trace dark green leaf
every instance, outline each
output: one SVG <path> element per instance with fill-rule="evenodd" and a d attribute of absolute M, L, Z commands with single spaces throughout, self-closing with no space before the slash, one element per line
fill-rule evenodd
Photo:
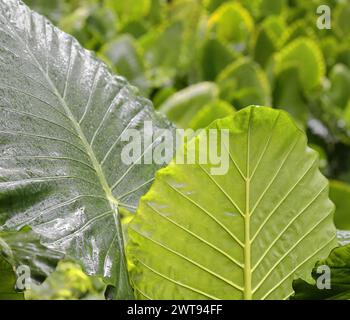
<path fill-rule="evenodd" d="M 139 97 L 137 93 L 123 78 L 111 75 L 106 66 L 78 44 L 76 40 L 56 28 L 41 16 L 31 11 L 21 1 L 11 0 L 0 3 L 0 151 L 0 226 L 4 229 L 19 229 L 28 223 L 41 236 L 44 244 L 63 252 L 81 263 L 88 274 L 103 276 L 107 283 L 117 286 L 116 298 L 132 298 L 125 264 L 122 232 L 119 219 L 119 207 L 134 210 L 140 197 L 148 188 L 159 165 L 126 165 L 121 158 L 121 151 L 126 142 L 121 142 L 121 135 L 128 127 L 142 131 L 145 119 L 153 122 L 153 131 L 145 134 L 157 136 L 161 129 L 172 127 L 164 118 L 155 113 L 150 102 Z M 159 139 L 143 151 L 149 153 Z"/>

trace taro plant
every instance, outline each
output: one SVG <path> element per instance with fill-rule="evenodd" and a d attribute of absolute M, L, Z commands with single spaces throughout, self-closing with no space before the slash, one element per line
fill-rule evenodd
<path fill-rule="evenodd" d="M 2 0 L 0 6 L 0 299 L 83 297 L 92 287 L 90 280 L 99 278 L 98 287 L 106 287 L 105 297 L 110 299 L 345 299 L 349 297 L 349 185 L 349 135 L 350 103 L 348 90 L 350 61 L 349 44 L 335 45 L 342 39 L 349 39 L 348 25 L 343 13 L 349 10 L 348 4 L 329 1 L 339 19 L 332 30 L 325 34 L 313 25 L 314 12 L 320 1 L 280 1 L 278 5 L 268 1 L 137 0 L 132 8 L 126 2 L 85 0 L 69 1 L 24 1 L 39 10 L 67 32 L 63 31 L 18 0 Z M 136 160 L 130 163 L 125 162 L 122 155 L 129 143 L 123 136 L 129 131 L 147 140 Z M 164 131 L 176 138 L 176 128 L 196 129 L 179 149 L 164 142 Z M 172 162 L 161 163 L 142 161 L 161 148 L 174 155 Z M 327 267 L 331 275 L 331 290 L 319 291 L 319 266 Z M 60 287 L 65 294 L 51 293 L 57 281 L 71 281 L 73 274 L 83 286 Z M 223 174 L 215 174 L 218 164 L 215 160 L 219 155 L 228 157 Z M 213 131 L 222 133 L 213 145 L 207 138 Z M 179 163 L 176 158 L 180 154 L 195 161 Z M 31 283 L 38 288 L 28 295 Z M 145 127 L 146 122 L 153 123 L 150 130 Z M 203 144 L 210 153 L 204 156 Z M 97 55 L 83 48 L 95 49 Z M 80 266 L 74 270 L 73 261 Z"/>
<path fill-rule="evenodd" d="M 171 124 L 161 116 L 155 113 L 148 101 L 139 97 L 124 79 L 111 75 L 106 66 L 78 44 L 76 40 L 56 28 L 41 16 L 33 12 L 22 3 L 15 1 L 0 2 L 1 74 L 6 76 L 1 83 L 1 132 L 1 230 L 17 230 L 29 224 L 44 244 L 73 257 L 82 264 L 88 273 L 103 277 L 107 283 L 115 287 L 114 294 L 115 298 L 132 298 L 132 293 L 128 279 L 124 252 L 120 213 L 121 209 L 135 210 L 139 198 L 149 186 L 157 169 L 156 165 L 139 166 L 123 164 L 119 153 L 125 143 L 120 137 L 124 130 L 133 128 L 140 131 L 145 120 L 153 121 L 153 132 L 144 134 L 152 135 L 155 139 L 142 153 L 148 152 L 158 144 L 157 135 L 162 128 L 170 128 Z"/>

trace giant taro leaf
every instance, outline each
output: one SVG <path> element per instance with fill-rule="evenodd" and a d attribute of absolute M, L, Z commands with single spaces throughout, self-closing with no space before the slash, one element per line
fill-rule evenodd
<path fill-rule="evenodd" d="M 124 164 L 120 156 L 122 148 L 127 142 L 123 142 L 121 136 L 129 128 L 137 129 L 149 138 L 153 133 L 154 141 L 143 148 L 143 154 L 150 152 L 160 142 L 156 137 L 163 128 L 170 128 L 169 123 L 154 112 L 150 102 L 140 98 L 135 90 L 122 78 L 111 75 L 106 66 L 79 45 L 75 39 L 54 27 L 43 17 L 31 11 L 20 1 L 11 0 L 0 3 L 0 196 L 0 228 L 5 229 L 19 229 L 28 223 L 41 236 L 43 243 L 76 259 L 84 266 L 88 274 L 102 275 L 107 283 L 117 285 L 116 298 L 132 297 L 128 282 L 123 250 L 123 242 L 118 209 L 124 207 L 133 211 L 137 205 L 139 198 L 149 187 L 157 167 L 153 165 Z M 143 123 L 146 119 L 153 122 L 153 132 L 143 132 Z"/>
<path fill-rule="evenodd" d="M 228 2 L 229 3 L 224 3 L 209 17 L 208 24 L 210 28 L 214 29 L 219 39 L 230 42 L 237 43 L 245 42 L 247 39 L 247 35 L 251 34 L 254 29 L 254 25 L 253 20 L 249 13 L 242 5 L 238 3 Z"/>
<path fill-rule="evenodd" d="M 206 128 L 209 125 L 214 121 L 218 119 L 233 115 L 235 113 L 235 109 L 233 106 L 226 102 L 218 99 L 211 102 L 201 108 L 194 116 L 189 124 L 189 127 L 195 130 Z"/>
<path fill-rule="evenodd" d="M 319 171 L 317 153 L 307 147 L 306 135 L 299 130 L 285 112 L 263 107 L 249 107 L 238 112 L 232 117 L 225 118 L 211 124 L 208 129 L 229 129 L 229 146 L 224 139 L 220 151 L 229 150 L 229 169 L 226 175 L 212 175 L 210 170 L 217 165 L 207 164 L 171 164 L 157 173 L 155 181 L 148 193 L 141 199 L 137 214 L 129 226 L 129 240 L 127 254 L 133 264 L 131 271 L 131 279 L 138 298 L 163 299 L 286 299 L 293 293 L 292 280 L 301 276 L 306 277 L 316 261 L 326 256 L 336 244 L 335 228 L 332 221 L 334 206 L 328 198 L 328 181 Z M 187 150 L 193 150 L 193 146 L 204 139 L 205 131 L 187 145 Z"/>
<path fill-rule="evenodd" d="M 215 83 L 209 82 L 202 82 L 190 86 L 175 93 L 168 98 L 160 105 L 159 110 L 165 114 L 166 114 L 168 118 L 174 122 L 177 126 L 185 128 L 188 127 L 189 123 L 192 119 L 195 114 L 204 106 L 208 103 L 214 101 L 218 96 L 219 90 Z"/>
<path fill-rule="evenodd" d="M 273 95 L 274 106 L 281 109 L 285 110 L 292 115 L 301 127 L 304 126 L 308 118 L 308 109 L 307 102 L 304 96 L 303 91 L 303 87 L 299 76 L 298 67 L 290 66 L 279 73 L 276 77 L 274 86 Z"/>
<path fill-rule="evenodd" d="M 255 41 L 254 46 L 254 60 L 264 67 L 267 65 L 273 53 L 281 47 L 283 39 L 283 34 L 286 28 L 286 24 L 283 18 L 279 16 L 270 16 L 263 21 L 258 32 L 257 32 Z"/>
<path fill-rule="evenodd" d="M 300 37 L 287 45 L 280 51 L 276 54 L 275 59 L 276 64 L 275 69 L 276 73 L 279 74 L 283 71 L 288 68 L 294 67 L 298 68 L 299 73 L 299 77 L 305 91 L 310 91 L 320 85 L 325 73 L 325 62 L 321 51 L 315 41 L 305 37 Z"/>
<path fill-rule="evenodd" d="M 269 105 L 271 102 L 271 91 L 269 82 L 265 73 L 257 63 L 245 57 L 243 57 L 233 62 L 224 69 L 218 76 L 216 81 L 220 89 L 220 98 L 232 103 L 236 108 L 241 108 L 254 103 L 262 105 Z"/>

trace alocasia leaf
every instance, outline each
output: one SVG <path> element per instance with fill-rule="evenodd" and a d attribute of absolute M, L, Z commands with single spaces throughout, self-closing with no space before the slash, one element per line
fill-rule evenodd
<path fill-rule="evenodd" d="M 339 49 L 339 45 L 338 41 L 336 37 L 330 35 L 321 39 L 320 40 L 320 47 L 323 53 L 326 63 L 329 68 L 333 66 L 336 61 L 338 57 L 337 57 L 340 50 Z"/>
<path fill-rule="evenodd" d="M 313 29 L 310 25 L 310 21 L 306 19 L 300 19 L 296 20 L 290 24 L 288 24 L 288 29 L 284 32 L 282 42 L 285 43 L 291 43 L 298 39 L 302 38 L 307 39 L 307 38 L 311 39 L 316 40 L 317 38 Z"/>
<path fill-rule="evenodd" d="M 200 71 L 203 80 L 210 81 L 214 81 L 217 76 L 235 57 L 233 53 L 228 46 L 220 42 L 218 39 L 214 38 L 215 39 L 208 39 L 202 46 L 199 59 Z"/>
<path fill-rule="evenodd" d="M 195 130 L 205 128 L 209 125 L 214 121 L 218 119 L 233 115 L 235 112 L 235 108 L 227 102 L 220 100 L 214 100 L 206 105 L 201 109 L 197 113 L 192 119 L 190 123 L 189 122 L 189 127 Z"/>
<path fill-rule="evenodd" d="M 182 90 L 175 93 L 168 98 L 163 102 L 159 108 L 160 111 L 167 115 L 167 117 L 175 123 L 180 127 L 186 128 L 193 117 L 200 109 L 208 103 L 218 98 L 219 90 L 215 83 L 209 82 L 202 82 L 190 86 Z"/>
<path fill-rule="evenodd" d="M 282 36 L 286 28 L 286 24 L 284 20 L 281 16 L 270 16 L 263 21 L 256 36 L 254 47 L 254 60 L 266 68 L 266 66 L 272 56 L 273 53 L 281 47 L 283 39 Z"/>
<path fill-rule="evenodd" d="M 241 4 L 233 2 L 228 2 L 222 4 L 209 18 L 208 23 L 209 27 L 215 31 L 219 39 L 229 42 L 238 43 L 245 42 L 247 39 L 247 34 L 251 34 L 254 29 L 254 23 L 252 18 L 249 13 Z"/>
<path fill-rule="evenodd" d="M 329 76 L 330 83 L 331 85 L 327 93 L 328 97 L 327 103 L 333 108 L 337 107 L 344 110 L 346 108 L 347 104 L 350 99 L 350 94 L 349 90 L 350 84 L 350 68 L 342 64 L 336 64 L 331 70 Z"/>
<path fill-rule="evenodd" d="M 313 283 L 309 283 L 301 279 L 299 279 L 293 282 L 293 287 L 295 291 L 295 295 L 293 295 L 292 299 L 297 300 L 301 299 L 304 300 L 350 300 L 350 245 L 344 246 L 333 249 L 328 258 L 317 262 L 312 270 Z M 326 281 L 326 276 L 329 276 L 328 283 Z M 325 268 L 326 265 L 329 269 Z"/>
<path fill-rule="evenodd" d="M 167 167 L 158 171 L 155 181 L 148 193 L 141 199 L 137 214 L 129 226 L 128 256 L 133 264 L 130 277 L 139 299 L 286 299 L 293 293 L 291 281 L 301 276 L 306 277 L 316 261 L 324 257 L 337 245 L 333 217 L 334 206 L 328 197 L 328 180 L 319 172 L 317 153 L 307 147 L 306 135 L 297 127 L 286 113 L 269 108 L 253 106 L 243 109 L 231 117 L 216 121 L 187 145 L 187 150 L 200 143 L 209 129 L 229 129 L 229 143 L 219 139 L 220 152 L 229 151 L 229 169 L 225 175 L 211 175 L 214 164 L 178 164 L 173 162 Z"/>
<path fill-rule="evenodd" d="M 311 90 L 320 85 L 322 79 L 325 73 L 325 62 L 321 51 L 315 41 L 305 37 L 301 37 L 290 43 L 275 55 L 276 64 L 275 69 L 277 74 L 291 67 L 295 67 L 298 68 L 299 76 L 304 89 L 307 91 Z"/>
<path fill-rule="evenodd" d="M 137 205 L 140 197 L 149 187 L 158 165 L 126 164 L 121 160 L 121 151 L 126 142 L 120 137 L 128 129 L 135 129 L 149 138 L 153 135 L 153 142 L 143 148 L 142 157 L 159 143 L 157 137 L 163 128 L 171 128 L 169 122 L 155 112 L 150 102 L 139 97 L 135 89 L 122 78 L 111 75 L 106 66 L 81 47 L 75 39 L 56 28 L 41 16 L 31 11 L 19 0 L 0 1 L 0 205 L 0 229 L 5 230 L 19 229 L 28 224 L 40 235 L 44 244 L 63 252 L 81 263 L 88 274 L 102 276 L 107 283 L 116 286 L 116 298 L 132 298 L 124 257 L 122 231 L 119 218 L 119 208 L 124 207 L 133 211 Z M 152 132 L 143 132 L 143 124 L 145 120 L 154 122 Z"/>
<path fill-rule="evenodd" d="M 271 101 L 271 89 L 266 75 L 259 65 L 255 62 L 245 57 L 235 61 L 226 67 L 217 77 L 217 83 L 220 89 L 220 98 L 230 102 L 237 108 L 242 108 L 255 103 L 261 105 L 269 105 Z"/>
<path fill-rule="evenodd" d="M 303 92 L 303 86 L 300 79 L 299 74 L 298 68 L 294 66 L 290 66 L 282 71 L 276 76 L 275 81 L 273 93 L 274 94 L 273 99 L 275 107 L 285 110 L 291 114 L 301 127 L 304 126 L 308 118 L 308 113 L 307 102 Z"/>
<path fill-rule="evenodd" d="M 340 245 L 345 245 L 350 243 L 350 214 L 349 210 L 350 202 L 350 187 L 347 183 L 340 181 L 334 180 L 330 180 L 330 198 L 335 205 L 336 208 L 334 216 L 334 222 L 337 229 L 337 238 Z"/>
<path fill-rule="evenodd" d="M 16 281 L 17 279 L 15 271 L 19 267 L 23 268 L 23 272 L 27 272 L 26 279 L 23 279 L 23 288 L 16 288 L 22 290 L 24 290 L 33 283 L 38 284 L 42 283 L 49 274 L 54 271 L 58 262 L 65 256 L 61 253 L 50 249 L 41 244 L 39 236 L 32 231 L 29 227 L 25 227 L 18 231 L 0 231 L 0 300 L 5 299 L 22 299 L 24 295 L 15 290 Z"/>

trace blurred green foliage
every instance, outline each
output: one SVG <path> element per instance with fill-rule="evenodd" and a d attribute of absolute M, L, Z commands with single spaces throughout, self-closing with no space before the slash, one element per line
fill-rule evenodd
<path fill-rule="evenodd" d="M 153 101 L 156 108 L 165 114 L 180 127 L 190 127 L 196 129 L 251 104 L 266 105 L 286 110 L 295 118 L 299 126 L 307 132 L 310 144 L 321 154 L 320 168 L 330 179 L 342 181 L 339 197 L 339 183 L 331 183 L 331 196 L 337 205 L 349 187 L 350 175 L 350 1 L 344 0 L 143 0 L 23 0 L 33 9 L 45 15 L 60 28 L 76 37 L 83 46 L 93 51 L 110 66 L 114 72 L 125 77 L 147 97 Z M 57 274 L 49 278 L 42 289 L 31 293 L 31 298 L 80 298 L 96 292 L 91 282 L 85 278 L 79 268 L 62 264 Z M 331 10 L 331 29 L 318 29 L 317 20 L 320 15 L 316 11 L 319 5 L 328 5 Z M 77 278 L 82 287 L 76 287 Z"/>
<path fill-rule="evenodd" d="M 40 285 L 36 285 L 32 284 L 31 289 L 25 292 L 25 298 L 29 300 L 33 300 L 37 299 L 42 300 L 73 300 L 82 299 L 87 300 L 91 299 L 96 300 L 100 300 L 104 299 L 105 286 L 101 280 L 95 277 L 90 277 L 86 275 L 78 265 L 73 262 L 63 260 L 58 265 L 56 270 Z"/>

